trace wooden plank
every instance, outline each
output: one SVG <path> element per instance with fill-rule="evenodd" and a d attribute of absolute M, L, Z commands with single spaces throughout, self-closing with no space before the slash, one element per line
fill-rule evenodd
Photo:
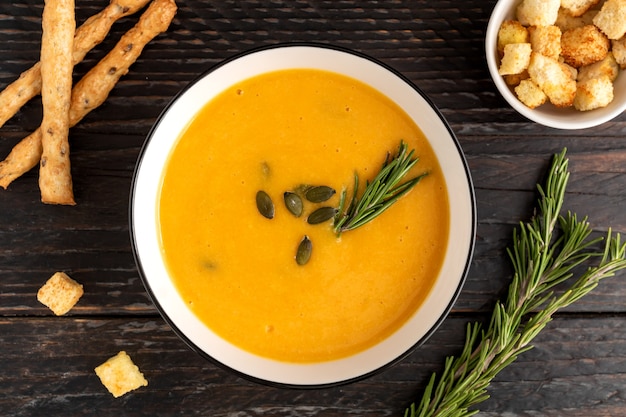
<path fill-rule="evenodd" d="M 152 318 L 85 319 L 5 318 L 0 320 L 0 345 L 4 347 L 0 360 L 0 410 L 12 416 L 83 415 L 97 407 L 112 415 L 169 415 L 173 409 L 184 415 L 311 416 L 334 416 L 352 414 L 367 416 L 401 415 L 405 406 L 418 399 L 429 375 L 442 369 L 445 356 L 457 353 L 461 348 L 467 319 L 454 317 L 447 320 L 429 341 L 395 366 L 366 380 L 345 386 L 313 391 L 297 391 L 269 387 L 244 380 L 206 361 L 181 342 L 161 320 Z M 619 394 L 625 384 L 626 324 L 622 317 L 564 317 L 556 320 L 536 340 L 536 347 L 500 374 L 490 387 L 491 399 L 481 405 L 484 415 L 526 416 L 535 413 L 539 415 L 624 415 L 626 402 Z M 149 380 L 149 385 L 115 400 L 100 383 L 92 369 L 120 350 L 126 350 Z"/>

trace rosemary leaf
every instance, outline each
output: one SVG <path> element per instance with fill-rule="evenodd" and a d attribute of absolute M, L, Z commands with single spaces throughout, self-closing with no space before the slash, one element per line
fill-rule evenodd
<path fill-rule="evenodd" d="M 554 313 L 580 299 L 594 289 L 602 279 L 612 276 L 626 267 L 626 245 L 622 243 L 620 234 L 613 236 L 610 228 L 605 239 L 589 239 L 592 231 L 586 218 L 579 220 L 576 215 L 569 212 L 564 217 L 560 214 L 569 177 L 566 149 L 554 156 L 550 171 L 544 188 L 538 185 L 539 196 L 538 211 L 529 222 L 520 224 L 513 234 L 512 248 L 508 250 L 514 272 L 505 301 L 496 303 L 488 328 L 484 329 L 481 323 L 468 324 L 464 349 L 458 357 L 451 356 L 446 359 L 443 373 L 437 378 L 436 374 L 432 375 L 419 403 L 414 403 L 405 409 L 404 417 L 467 417 L 475 414 L 479 411 L 471 408 L 488 398 L 487 388 L 494 377 L 521 354 L 532 348 L 531 342 L 552 319 Z M 555 286 L 565 283 L 572 279 L 573 283 L 558 295 L 554 293 Z M 574 279 L 575 268 L 588 263 L 592 264 Z M 601 252 L 592 250 L 603 240 L 605 246 Z"/>

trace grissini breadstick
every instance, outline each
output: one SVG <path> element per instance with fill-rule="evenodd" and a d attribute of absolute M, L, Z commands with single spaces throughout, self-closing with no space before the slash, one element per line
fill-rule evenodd
<path fill-rule="evenodd" d="M 127 73 L 129 68 L 139 56 L 146 44 L 159 34 L 167 30 L 176 12 L 176 5 L 174 0 L 154 0 L 143 14 L 136 25 L 125 34 L 111 51 L 74 86 L 70 108 L 70 125 L 73 126 L 92 110 L 104 102 L 120 77 Z M 41 139 L 41 127 L 16 145 L 4 161 L 0 162 L 0 186 L 6 189 L 11 182 L 37 165 L 42 154 Z"/>
<path fill-rule="evenodd" d="M 134 27 L 125 33 L 113 49 L 77 83 L 72 94 L 72 103 L 70 111 L 70 122 L 76 124 L 89 112 L 103 103 L 120 78 L 128 72 L 130 66 L 135 62 L 142 52 L 144 47 L 157 35 L 167 30 L 178 8 L 174 0 L 153 0 Z"/>
<path fill-rule="evenodd" d="M 72 54 L 76 24 L 75 17 L 74 0 L 45 0 L 42 20 L 41 67 L 43 119 L 40 127 L 41 131 L 42 154 L 40 162 L 39 184 L 42 202 L 52 204 L 75 205 L 73 193 L 69 154 L 69 113 L 71 100 L 73 67 Z"/>
<path fill-rule="evenodd" d="M 147 4 L 149 0 L 111 0 L 110 4 L 100 12 L 86 20 L 75 32 L 73 51 L 73 64 L 75 65 L 83 60 L 86 54 L 98 44 L 104 40 L 114 22 L 125 16 L 135 13 Z M 20 77 L 6 87 L 0 94 L 0 127 L 16 114 L 19 109 L 26 103 L 41 92 L 41 81 L 40 62 L 38 62 L 29 69 L 23 72 Z"/>

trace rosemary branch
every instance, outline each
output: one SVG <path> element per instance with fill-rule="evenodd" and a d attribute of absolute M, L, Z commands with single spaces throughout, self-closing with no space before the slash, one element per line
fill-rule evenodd
<path fill-rule="evenodd" d="M 465 345 L 459 357 L 450 356 L 446 359 L 444 369 L 440 376 L 432 375 L 419 404 L 413 403 L 405 411 L 405 417 L 459 417 L 475 415 L 479 410 L 469 408 L 489 398 L 487 388 L 494 377 L 521 354 L 532 348 L 531 341 L 552 319 L 554 313 L 578 300 L 596 287 L 600 280 L 614 275 L 617 271 L 626 268 L 626 245 L 622 243 L 619 233 L 613 237 L 610 228 L 605 239 L 603 251 L 594 251 L 593 247 L 604 239 L 590 239 L 591 230 L 586 218 L 579 220 L 575 214 L 560 215 L 569 174 L 565 149 L 554 157 L 544 190 L 539 184 L 539 194 L 538 211 L 528 223 L 520 223 L 519 230 L 514 231 L 512 249 L 507 250 L 514 267 L 514 275 L 505 301 L 496 303 L 488 328 L 484 329 L 480 323 L 468 324 Z M 554 293 L 554 287 L 567 281 L 574 276 L 576 266 L 592 261 L 596 264 L 583 271 L 564 292 Z"/>
<path fill-rule="evenodd" d="M 337 234 L 357 228 L 369 222 L 383 213 L 400 198 L 411 190 L 427 173 L 423 173 L 416 177 L 400 183 L 414 165 L 418 162 L 418 158 L 413 158 L 414 150 L 408 151 L 406 143 L 401 141 L 396 155 L 390 158 L 389 154 L 375 178 L 371 182 L 367 182 L 364 190 L 361 196 L 358 195 L 359 187 L 359 177 L 355 171 L 352 197 L 348 206 L 346 208 L 347 192 L 346 188 L 342 191 L 338 209 L 334 221 L 334 230 Z"/>

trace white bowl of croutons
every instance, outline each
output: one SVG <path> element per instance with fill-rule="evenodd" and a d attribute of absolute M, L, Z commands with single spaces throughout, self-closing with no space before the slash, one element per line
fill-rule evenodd
<path fill-rule="evenodd" d="M 523 116 L 543 125 L 560 129 L 585 129 L 602 124 L 620 115 L 626 108 L 626 0 L 499 0 L 494 9 L 487 28 L 485 45 L 488 68 L 496 86 L 506 101 Z"/>

